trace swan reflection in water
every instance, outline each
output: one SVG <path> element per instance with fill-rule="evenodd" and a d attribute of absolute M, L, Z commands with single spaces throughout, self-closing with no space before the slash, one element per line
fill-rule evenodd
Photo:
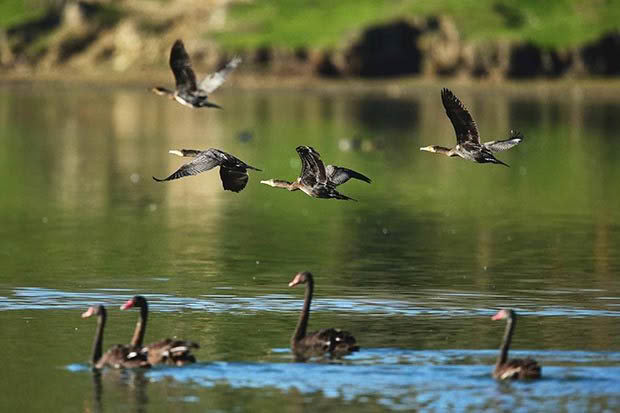
<path fill-rule="evenodd" d="M 149 400 L 147 393 L 147 387 L 149 383 L 149 379 L 145 376 L 146 371 L 141 369 L 131 370 L 122 370 L 107 369 L 103 370 L 92 370 L 93 389 L 92 398 L 92 408 L 85 402 L 84 409 L 84 413 L 102 413 L 106 411 L 104 407 L 104 388 L 115 389 L 117 396 L 124 389 L 126 402 L 126 406 L 133 406 L 127 410 L 139 413 L 146 413 Z"/>

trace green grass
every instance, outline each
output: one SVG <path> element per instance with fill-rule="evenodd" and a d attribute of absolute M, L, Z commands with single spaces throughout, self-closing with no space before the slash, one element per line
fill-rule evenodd
<path fill-rule="evenodd" d="M 620 0 L 390 0 L 264 0 L 255 2 L 234 4 L 230 10 L 226 30 L 212 34 L 221 45 L 229 49 L 252 48 L 263 46 L 276 46 L 294 49 L 299 47 L 328 48 L 340 45 L 350 36 L 366 26 L 400 18 L 446 15 L 452 17 L 465 39 L 472 41 L 487 41 L 499 39 L 516 39 L 529 41 L 544 47 L 564 47 L 577 46 L 597 38 L 603 33 L 620 28 Z"/>
<path fill-rule="evenodd" d="M 452 17 L 466 40 L 483 42 L 501 39 L 530 41 L 542 47 L 567 47 L 578 46 L 595 39 L 605 32 L 620 28 L 620 0 L 337 0 L 255 0 L 251 2 L 240 1 L 230 7 L 226 29 L 219 32 L 210 32 L 223 47 L 230 49 L 249 49 L 264 46 L 274 46 L 292 49 L 303 47 L 322 49 L 338 47 L 365 27 L 400 18 L 407 18 L 444 15 Z M 54 2 L 50 0 L 29 1 L 25 0 L 1 0 L 0 5 L 0 28 L 7 28 L 40 17 Z M 122 16 L 113 6 L 103 7 L 101 19 L 113 25 Z"/>
<path fill-rule="evenodd" d="M 48 5 L 45 1 L 11 0 L 2 0 L 0 3 L 0 29 L 5 28 L 9 28 L 13 26 L 21 24 L 40 17 L 48 10 Z"/>
<path fill-rule="evenodd" d="M 249 48 L 272 45 L 294 48 L 304 46 L 312 46 L 322 48 L 335 46 L 349 34 L 355 33 L 358 29 L 366 25 L 394 18 L 405 11 L 409 0 L 396 0 L 385 2 L 374 0 L 346 0 L 342 1 L 322 0 L 277 0 L 237 4 L 230 7 L 227 31 L 216 34 L 216 38 L 224 45 L 235 48 Z"/>
<path fill-rule="evenodd" d="M 52 0 L 0 0 L 0 28 L 8 28 L 37 19 L 44 15 L 56 3 Z M 121 8 L 113 4 L 109 4 L 101 3 L 95 12 L 94 19 L 104 26 L 111 26 L 115 24 L 122 18 L 123 14 Z"/>

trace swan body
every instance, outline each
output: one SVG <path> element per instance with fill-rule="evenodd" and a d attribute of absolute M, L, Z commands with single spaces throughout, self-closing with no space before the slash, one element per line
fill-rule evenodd
<path fill-rule="evenodd" d="M 355 351 L 359 350 L 355 339 L 349 332 L 333 328 L 322 329 L 316 332 L 306 333 L 314 285 L 313 277 L 311 273 L 306 271 L 298 273 L 288 285 L 291 287 L 301 284 L 306 284 L 305 296 L 303 308 L 295 331 L 291 339 L 291 347 L 297 361 L 304 361 L 312 357 L 317 357 L 328 355 L 331 357 L 341 357 Z"/>
<path fill-rule="evenodd" d="M 516 324 L 516 313 L 510 309 L 503 309 L 493 316 L 491 320 L 507 320 L 506 327 L 498 358 L 493 373 L 493 377 L 500 380 L 513 379 L 536 379 L 541 377 L 541 368 L 535 360 L 529 359 L 508 359 L 508 352 Z"/>
<path fill-rule="evenodd" d="M 91 362 L 94 369 L 101 369 L 105 367 L 123 368 L 150 367 L 145 355 L 135 351 L 132 347 L 118 344 L 112 347 L 104 353 L 102 352 L 103 338 L 107 315 L 104 305 L 97 305 L 90 308 L 82 314 L 82 318 L 88 318 L 93 316 L 97 316 L 97 327 L 93 347 Z"/>
<path fill-rule="evenodd" d="M 142 296 L 137 296 L 133 297 L 121 306 L 121 310 L 125 310 L 134 307 L 140 308 L 140 314 L 129 346 L 135 351 L 146 356 L 148 362 L 152 365 L 159 364 L 163 364 L 180 366 L 196 362 L 195 356 L 190 352 L 194 349 L 200 348 L 198 344 L 190 341 L 168 338 L 143 346 L 143 342 L 148 318 L 148 304 L 146 299 Z"/>

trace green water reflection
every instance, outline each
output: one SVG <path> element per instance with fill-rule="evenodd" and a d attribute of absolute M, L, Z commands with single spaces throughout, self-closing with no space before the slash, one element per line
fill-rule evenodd
<path fill-rule="evenodd" d="M 439 88 L 425 88 L 410 97 L 282 92 L 223 91 L 217 98 L 225 111 L 193 111 L 137 88 L 122 89 L 57 85 L 23 84 L 2 86 L 0 98 L 0 299 L 17 297 L 19 289 L 31 287 L 81 293 L 92 292 L 118 306 L 115 295 L 139 293 L 198 299 L 227 295 L 260 299 L 260 308 L 227 312 L 205 309 L 154 307 L 148 337 L 177 335 L 201 341 L 200 360 L 264 362 L 271 360 L 273 348 L 285 348 L 297 316 L 296 306 L 271 310 L 260 298 L 277 293 L 300 304 L 302 292 L 285 287 L 294 273 L 307 268 L 317 275 L 317 297 L 335 300 L 312 316 L 312 326 L 335 325 L 353 331 L 363 346 L 424 349 L 488 349 L 497 347 L 502 326 L 490 322 L 484 311 L 511 305 L 529 315 L 520 322 L 514 346 L 525 349 L 614 351 L 619 347 L 611 332 L 616 331 L 620 301 L 619 156 L 620 100 L 598 100 L 586 90 L 560 95 L 541 93 L 528 96 L 454 88 L 455 93 L 469 106 L 486 141 L 505 137 L 510 129 L 520 129 L 528 139 L 513 150 L 497 155 L 512 168 L 476 164 L 419 152 L 419 146 L 453 144 L 453 131 L 440 103 Z M 1 411 L 36 410 L 91 411 L 91 376 L 64 370 L 65 365 L 87 361 L 94 325 L 79 318 L 79 309 L 55 309 L 53 300 L 39 298 L 47 309 L 25 308 L 0 312 L 3 342 L 4 389 L 20 384 L 0 405 Z M 258 184 L 261 179 L 297 177 L 300 166 L 294 147 L 301 144 L 314 146 L 327 162 L 350 167 L 374 179 L 372 185 L 350 181 L 340 190 L 361 202 L 324 201 Z M 223 191 L 216 171 L 166 184 L 153 183 L 151 176 L 165 176 L 183 162 L 167 153 L 169 148 L 224 149 L 265 172 L 251 173 L 248 187 L 239 194 Z M 274 397 L 260 397 L 260 390 L 227 388 L 217 393 L 224 401 L 179 402 L 178 410 L 230 409 L 237 405 L 248 411 L 269 411 L 304 395 L 265 390 Z M 148 385 L 149 405 L 165 411 L 187 396 L 186 388 L 158 382 Z M 112 311 L 106 344 L 127 341 L 137 314 Z M 107 385 L 109 411 L 133 411 L 131 383 Z M 372 412 L 372 399 L 354 402 L 338 403 L 338 408 L 359 411 L 360 405 Z M 423 310 L 419 316 L 392 310 L 392 301 Z M 366 150 L 341 150 L 344 140 L 359 138 Z M 380 303 L 370 312 L 353 311 L 362 298 Z M 351 307 L 337 308 L 337 300 L 349 300 Z M 243 131 L 251 131 L 251 140 L 238 139 Z M 317 406 L 330 401 L 318 397 Z"/>

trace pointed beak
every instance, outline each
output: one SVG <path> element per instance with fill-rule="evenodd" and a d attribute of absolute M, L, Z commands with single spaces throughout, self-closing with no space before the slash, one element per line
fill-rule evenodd
<path fill-rule="evenodd" d="M 293 287 L 299 284 L 300 283 L 296 280 L 292 280 L 294 281 L 289 282 L 288 286 L 291 287 Z"/>
<path fill-rule="evenodd" d="M 492 317 L 491 319 L 495 321 L 503 319 L 504 317 L 503 311 L 500 310 L 500 311 L 493 316 Z"/>
<path fill-rule="evenodd" d="M 210 107 L 221 109 L 223 109 L 222 107 L 216 104 L 211 102 L 207 102 L 205 106 Z"/>
<path fill-rule="evenodd" d="M 133 307 L 134 303 L 135 302 L 131 299 L 130 299 L 120 307 L 121 310 L 125 310 Z"/>
<path fill-rule="evenodd" d="M 159 87 L 154 87 L 150 89 L 152 92 L 158 95 L 163 96 L 170 95 L 170 94 L 165 88 Z"/>
<path fill-rule="evenodd" d="M 87 318 L 90 317 L 95 313 L 95 309 L 94 307 L 90 307 L 88 310 L 81 314 L 82 319 L 83 318 Z"/>
<path fill-rule="evenodd" d="M 433 150 L 432 146 L 428 146 L 424 147 L 420 147 L 420 151 L 423 151 L 434 152 L 434 148 Z"/>

